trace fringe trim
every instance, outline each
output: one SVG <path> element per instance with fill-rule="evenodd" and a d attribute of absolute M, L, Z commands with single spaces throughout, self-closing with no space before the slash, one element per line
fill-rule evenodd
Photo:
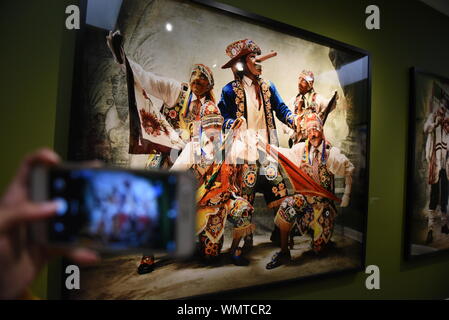
<path fill-rule="evenodd" d="M 285 231 L 290 232 L 291 229 L 293 225 L 293 223 L 291 223 L 282 218 L 279 214 L 276 214 L 274 221 L 275 225 L 278 226 L 281 231 Z"/>
<path fill-rule="evenodd" d="M 255 224 L 249 224 L 249 225 L 242 227 L 234 228 L 232 234 L 233 239 L 238 239 L 249 235 L 253 233 L 254 232 L 256 227 Z"/>

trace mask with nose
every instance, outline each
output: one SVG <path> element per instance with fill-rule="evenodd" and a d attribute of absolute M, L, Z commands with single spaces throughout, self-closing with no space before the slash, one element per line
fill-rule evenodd
<path fill-rule="evenodd" d="M 202 96 L 207 92 L 213 89 L 214 85 L 214 79 L 212 71 L 206 66 L 202 64 L 194 64 L 191 71 L 190 84 L 191 90 L 198 96 Z"/>

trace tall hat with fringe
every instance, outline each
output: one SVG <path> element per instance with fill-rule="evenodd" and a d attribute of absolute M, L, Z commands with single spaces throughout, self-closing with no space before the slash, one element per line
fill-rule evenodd
<path fill-rule="evenodd" d="M 299 78 L 299 80 L 303 79 L 308 83 L 310 87 L 313 87 L 314 79 L 314 75 L 312 71 L 308 70 L 304 70 L 300 73 Z"/>
<path fill-rule="evenodd" d="M 242 39 L 244 40 L 239 40 L 232 43 L 228 45 L 226 49 L 226 53 L 230 59 L 227 63 L 222 66 L 222 69 L 230 68 L 237 62 L 239 58 L 251 53 L 255 53 L 257 55 L 261 55 L 261 50 L 259 46 L 253 41 L 249 39 Z"/>
<path fill-rule="evenodd" d="M 314 129 L 318 131 L 323 132 L 323 126 L 322 121 L 316 113 L 312 113 L 308 115 L 305 120 L 305 128 L 306 132 L 309 130 Z"/>
<path fill-rule="evenodd" d="M 192 66 L 191 73 L 191 78 L 195 73 L 199 72 L 200 73 L 206 77 L 209 83 L 209 88 L 213 88 L 214 86 L 214 79 L 213 74 L 210 68 L 207 66 L 203 64 L 195 64 Z"/>

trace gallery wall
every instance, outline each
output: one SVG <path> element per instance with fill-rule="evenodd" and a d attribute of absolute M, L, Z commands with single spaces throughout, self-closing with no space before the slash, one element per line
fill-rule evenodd
<path fill-rule="evenodd" d="M 255 1 L 222 0 L 227 4 L 325 36 L 370 51 L 372 60 L 372 92 L 369 201 L 366 264 L 380 266 L 380 290 L 366 290 L 365 285 L 366 274 L 362 272 L 325 277 L 253 290 L 249 289 L 237 293 L 219 295 L 223 298 L 337 299 L 449 298 L 449 255 L 445 254 L 409 262 L 403 260 L 403 243 L 407 146 L 407 133 L 409 98 L 409 67 L 415 66 L 449 77 L 449 18 L 418 1 L 328 1 L 324 0 L 306 1 Z M 75 31 L 64 30 L 65 7 L 78 1 L 21 0 L 17 1 L 2 1 L 0 5 L 0 29 L 3 33 L 0 55 L 1 79 L 0 138 L 2 150 L 0 173 L 0 190 L 4 190 L 21 157 L 40 146 L 53 147 L 64 157 L 67 151 L 69 110 L 75 37 Z M 33 286 L 34 292 L 41 297 L 57 297 L 57 263 L 43 272 Z M 381 15 L 381 30 L 370 30 L 365 29 L 365 8 L 370 4 L 379 5 Z"/>

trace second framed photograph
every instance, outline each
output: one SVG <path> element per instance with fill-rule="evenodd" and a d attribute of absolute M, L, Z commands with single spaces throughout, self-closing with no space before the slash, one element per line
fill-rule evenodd
<path fill-rule="evenodd" d="M 175 260 L 163 255 L 133 254 L 105 257 L 98 266 L 82 268 L 81 290 L 64 292 L 64 297 L 71 299 L 169 299 L 202 296 L 222 292 L 362 269 L 364 265 L 368 186 L 368 161 L 370 122 L 370 57 L 366 51 L 301 29 L 215 2 L 175 0 L 152 0 L 114 1 L 87 1 L 85 23 L 79 41 L 70 136 L 70 160 L 100 159 L 114 166 L 153 169 L 191 170 L 198 180 L 196 241 L 198 250 L 190 260 Z M 120 228 L 123 208 L 133 208 L 137 203 L 117 205 L 117 199 L 125 199 L 121 192 L 128 189 L 118 186 L 98 194 L 114 226 Z"/>
<path fill-rule="evenodd" d="M 411 258 L 424 255 L 434 254 L 449 249 L 449 225 L 447 208 L 448 198 L 449 162 L 448 156 L 449 132 L 449 79 L 414 68 L 411 71 L 411 101 L 409 123 L 409 142 L 408 182 L 407 205 L 406 257 Z"/>

